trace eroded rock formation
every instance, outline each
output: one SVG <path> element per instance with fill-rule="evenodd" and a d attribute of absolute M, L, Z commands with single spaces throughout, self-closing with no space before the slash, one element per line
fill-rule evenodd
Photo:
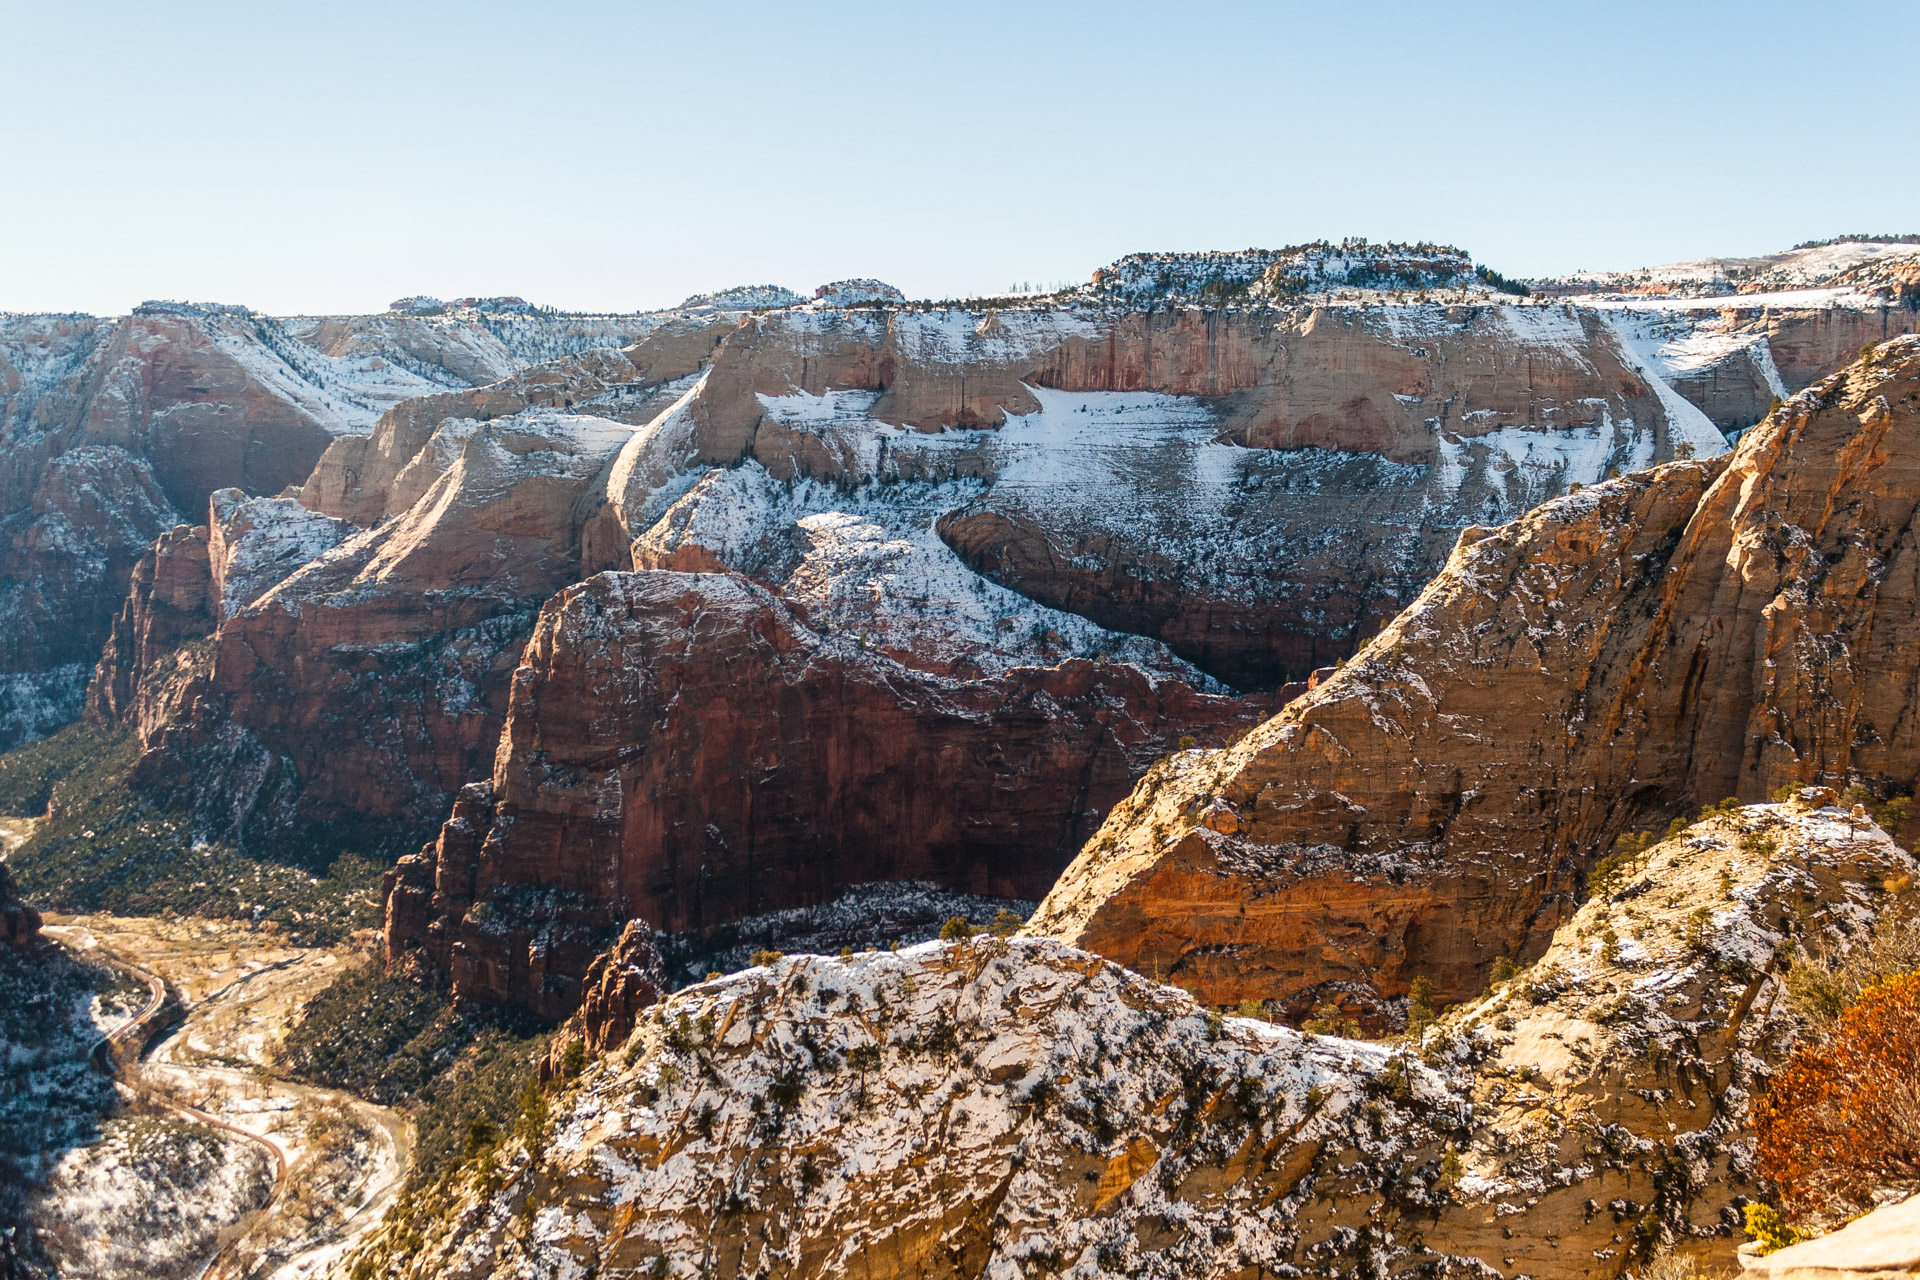
<path fill-rule="evenodd" d="M 972 568 L 1036 601 L 1120 631 L 1152 637 L 1226 682 L 1253 688 L 1295 679 L 1351 650 L 1356 634 L 1398 610 L 1443 560 L 1454 527 L 1512 515 L 1573 484 L 1671 456 L 1681 442 L 1701 457 L 1725 448 L 1713 425 L 1670 391 L 1603 314 L 1554 307 L 1410 306 L 1113 312 L 1073 310 L 784 312 L 746 318 L 718 352 L 708 374 L 656 437 L 637 441 L 609 479 L 608 504 L 586 536 L 593 567 L 645 567 L 632 550 L 685 487 L 675 477 L 744 463 L 784 486 L 830 482 L 847 497 L 871 486 L 941 486 L 941 493 L 872 494 L 868 505 L 918 497 L 948 544 Z"/>
<path fill-rule="evenodd" d="M 1730 1262 L 1752 1174 L 1746 1103 L 1791 1049 L 1798 1026 L 1774 964 L 1788 936 L 1839 943 L 1888 907 L 1915 859 L 1822 790 L 1797 800 L 1725 813 L 1651 849 L 1611 898 L 1594 899 L 1560 929 L 1540 963 L 1438 1023 L 1415 1045 L 1366 1043 L 1215 1013 L 1177 990 L 1047 938 L 986 939 L 884 952 L 791 958 L 677 992 L 621 1040 L 614 1020 L 585 1027 L 609 1052 L 557 1098 L 551 1131 L 457 1174 L 448 1208 L 398 1212 L 359 1259 L 367 1273 L 398 1278 L 571 1273 L 892 1278 L 1048 1273 L 1095 1276 L 1471 1274 L 1609 1279 L 1663 1251 Z"/>
<path fill-rule="evenodd" d="M 411 841 L 443 817 L 448 799 L 465 782 L 488 773 L 504 709 L 506 682 L 541 603 L 576 575 L 573 505 L 631 428 L 600 418 L 535 411 L 486 423 L 454 419 L 441 423 L 431 444 L 450 460 L 404 516 L 363 532 L 285 499 L 237 503 L 220 525 L 234 550 L 219 561 L 222 620 L 205 675 L 140 763 L 141 783 L 190 803 L 203 830 L 244 843 L 284 841 L 323 829 L 352 834 L 371 847 Z M 286 565 L 275 549 L 302 541 L 308 554 L 289 557 L 300 566 L 254 599 L 251 594 Z"/>
<path fill-rule="evenodd" d="M 8 946 L 21 955 L 36 955 L 46 944 L 40 929 L 42 921 L 38 911 L 17 896 L 11 876 L 4 863 L 0 861 L 0 926 Z"/>
<path fill-rule="evenodd" d="M 1029 927 L 1189 984 L 1211 1003 L 1275 997 L 1303 1008 L 1331 990 L 1397 997 L 1422 974 L 1449 1000 L 1474 994 L 1497 956 L 1537 955 L 1576 902 L 1587 866 L 1621 834 L 1728 795 L 1759 800 L 1784 784 L 1859 779 L 1882 792 L 1910 790 L 1920 769 L 1915 672 L 1920 669 L 1920 557 L 1913 516 L 1920 497 L 1920 339 L 1904 338 L 1787 403 L 1728 459 L 1670 464 L 1561 497 L 1502 529 L 1470 528 L 1423 596 L 1343 669 L 1228 751 L 1186 753 L 1147 778 L 1063 876 Z"/>
<path fill-rule="evenodd" d="M 741 576 L 663 572 L 602 574 L 563 592 L 545 608 L 518 669 L 490 785 L 467 788 L 433 848 L 404 861 L 388 883 L 387 938 L 390 958 L 421 946 L 451 973 L 457 998 L 522 1003 L 557 1017 L 581 1000 L 580 978 L 624 921 L 639 916 L 666 930 L 699 929 L 764 910 L 828 900 L 849 883 L 920 878 L 969 891 L 1036 898 L 1139 772 L 1183 734 L 1218 742 L 1270 715 L 1274 699 L 1203 696 L 1181 680 L 1154 680 L 1133 667 L 1076 659 L 961 680 L 917 670 L 845 634 L 820 634 L 793 605 Z"/>

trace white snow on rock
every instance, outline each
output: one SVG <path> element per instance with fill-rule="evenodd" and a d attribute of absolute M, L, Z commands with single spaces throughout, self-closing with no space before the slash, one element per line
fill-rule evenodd
<path fill-rule="evenodd" d="M 854 278 L 831 282 L 816 288 L 811 305 L 816 308 L 838 308 L 870 303 L 905 302 L 905 296 L 899 289 L 879 280 L 867 278 Z"/>
<path fill-rule="evenodd" d="M 248 498 L 241 489 L 228 488 L 214 491 L 209 502 L 210 552 L 214 580 L 221 604 L 221 617 L 228 619 L 309 562 L 317 559 L 358 531 L 350 522 L 313 512 L 292 498 Z"/>
<path fill-rule="evenodd" d="M 1659 398 L 1668 418 L 1668 432 L 1675 444 L 1686 443 L 1692 445 L 1696 457 L 1712 457 L 1728 451 L 1726 437 L 1700 410 L 1674 390 L 1669 380 L 1672 371 L 1688 366 L 1667 363 L 1663 356 L 1667 343 L 1649 349 L 1646 331 L 1642 326 L 1624 323 L 1618 315 L 1609 315 L 1608 320 L 1630 361 Z M 1672 359 L 1698 358 L 1698 349 L 1675 348 Z"/>
<path fill-rule="evenodd" d="M 1173 655 L 1155 640 L 1106 630 L 1078 615 L 1044 607 L 981 576 L 959 560 L 934 531 L 937 518 L 981 492 L 979 481 L 911 482 L 847 490 L 819 480 L 777 481 L 757 462 L 706 473 L 636 543 L 636 562 L 667 565 L 681 548 L 700 547 L 727 567 L 780 583 L 785 598 L 804 607 L 810 625 L 881 649 L 911 667 L 951 674 L 997 674 L 1014 666 L 1057 661 L 1062 653 L 1131 663 L 1152 676 L 1179 678 L 1203 690 L 1218 690 L 1219 683 Z M 805 407 L 824 418 L 824 396 Z"/>
<path fill-rule="evenodd" d="M 1875 305 L 1876 300 L 1861 286 L 1872 287 L 1881 272 L 1920 260 L 1920 244 L 1843 239 L 1834 242 L 1749 258 L 1706 258 L 1630 271 L 1576 273 L 1551 283 L 1570 289 L 1585 289 L 1578 299 L 1584 304 L 1661 305 L 1692 303 L 1715 307 L 1736 298 L 1738 305 L 1817 305 L 1842 301 L 1852 305 Z"/>

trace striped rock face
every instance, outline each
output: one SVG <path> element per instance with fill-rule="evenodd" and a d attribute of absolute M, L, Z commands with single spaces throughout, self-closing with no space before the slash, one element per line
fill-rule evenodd
<path fill-rule="evenodd" d="M 1586 870 L 1625 830 L 1654 828 L 1725 796 L 1764 800 L 1783 785 L 1864 779 L 1884 794 L 1910 790 L 1920 770 L 1920 718 L 1911 676 L 1920 659 L 1920 554 L 1913 525 L 1920 479 L 1920 339 L 1902 338 L 1786 404 L 1727 457 L 1639 471 L 1548 503 L 1507 527 L 1469 529 L 1421 597 L 1341 670 L 1230 750 L 1181 755 L 1149 775 L 1062 877 L 1030 928 L 1188 983 L 1209 1002 L 1278 998 L 1299 1011 L 1337 994 L 1363 1005 L 1403 995 L 1421 975 L 1447 1000 L 1478 992 L 1497 956 L 1536 957 L 1577 902 Z"/>

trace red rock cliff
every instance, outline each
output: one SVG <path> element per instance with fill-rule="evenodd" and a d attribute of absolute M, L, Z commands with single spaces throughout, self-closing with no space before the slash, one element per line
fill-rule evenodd
<path fill-rule="evenodd" d="M 1176 681 L 1153 682 L 1134 669 L 1077 660 L 1050 667 L 1016 667 L 996 679 L 953 680 L 915 671 L 845 638 L 823 637 L 771 592 L 733 575 L 658 572 L 599 575 L 550 601 L 513 677 L 510 709 L 490 787 L 467 790 L 435 845 L 391 876 L 386 910 L 389 957 L 422 946 L 451 971 L 458 997 L 524 1003 L 553 1016 L 573 1009 L 588 965 L 623 921 L 637 917 L 663 929 L 696 929 L 774 907 L 826 900 L 850 883 L 919 877 L 978 892 L 1035 897 L 1168 739 L 1190 733 L 1218 741 L 1267 714 L 1273 701 L 1205 697 Z"/>

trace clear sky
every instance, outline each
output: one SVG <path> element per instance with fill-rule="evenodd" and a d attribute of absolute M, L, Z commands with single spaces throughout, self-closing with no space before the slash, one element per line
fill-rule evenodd
<path fill-rule="evenodd" d="M 1646 265 L 1704 255 L 1764 252 L 1844 232 L 1920 232 L 1919 97 L 1910 63 L 1920 43 L 1920 2 L 1416 4 L 1100 3 L 460 3 L 250 0 L 239 4 L 0 0 L 0 111 L 9 153 L 0 187 L 0 309 L 120 312 L 148 297 L 240 302 L 270 312 L 379 310 L 400 294 L 514 294 L 569 309 L 640 309 L 734 283 L 778 283 L 805 290 L 834 277 L 878 276 L 917 296 L 951 296 L 1072 279 L 1131 250 L 1259 247 L 1344 235 L 1449 241 L 1513 276 Z"/>

